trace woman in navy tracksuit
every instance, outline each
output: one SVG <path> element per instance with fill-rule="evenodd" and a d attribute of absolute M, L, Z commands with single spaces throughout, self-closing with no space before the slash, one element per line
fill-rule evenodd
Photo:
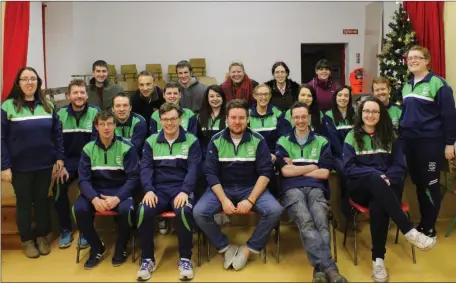
<path fill-rule="evenodd" d="M 344 175 L 344 171 L 342 157 L 344 140 L 353 127 L 355 116 L 355 110 L 353 107 L 352 90 L 350 86 L 344 85 L 336 87 L 335 94 L 332 99 L 332 109 L 326 112 L 325 116 L 323 118 L 324 123 L 329 126 L 327 127 L 328 131 L 328 138 L 330 142 L 333 156 L 333 165 L 339 177 L 342 201 L 342 205 L 341 206 L 342 212 L 348 215 L 349 211 L 348 200 L 346 192 L 346 179 Z"/>
<path fill-rule="evenodd" d="M 35 70 L 30 67 L 23 67 L 17 74 L 12 88 L 6 101 L 2 103 L 1 118 L 2 131 L 1 142 L 2 167 L 1 175 L 3 181 L 12 183 L 16 197 L 17 224 L 25 255 L 30 258 L 36 258 L 50 253 L 50 245 L 45 238 L 50 231 L 50 205 L 48 197 L 54 163 L 57 164 L 57 174 L 63 167 L 64 152 L 61 126 L 58 117 L 51 102 L 47 100 L 41 91 L 42 81 Z M 32 208 L 33 206 L 36 226 L 36 244 L 32 230 Z"/>
<path fill-rule="evenodd" d="M 445 158 L 449 160 L 454 158 L 456 135 L 455 125 L 456 119 L 455 103 L 452 90 L 445 80 L 429 71 L 430 54 L 427 49 L 419 46 L 414 46 L 407 53 L 407 60 L 408 68 L 412 75 L 411 79 L 407 82 L 402 91 L 403 103 L 403 111 L 399 128 L 400 133 L 405 143 L 404 148 L 408 167 L 411 178 L 416 187 L 421 216 L 421 220 L 417 229 L 432 237 L 436 237 L 435 225 L 439 212 L 441 200 L 440 191 L 440 174 Z"/>
<path fill-rule="evenodd" d="M 358 109 L 359 115 L 356 116 L 353 130 L 349 132 L 345 140 L 343 155 L 345 174 L 347 178 L 347 186 L 350 198 L 356 203 L 369 208 L 372 243 L 372 254 L 373 268 L 372 277 L 375 282 L 387 282 L 388 276 L 384 265 L 385 249 L 390 216 L 410 243 L 423 250 L 430 249 L 435 245 L 436 241 L 413 228 L 412 224 L 400 207 L 406 170 L 403 148 L 403 142 L 395 133 L 391 119 L 383 103 L 375 97 L 367 97 L 360 105 Z"/>

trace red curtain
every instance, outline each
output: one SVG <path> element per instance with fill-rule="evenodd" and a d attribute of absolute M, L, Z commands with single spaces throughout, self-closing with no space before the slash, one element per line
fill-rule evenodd
<path fill-rule="evenodd" d="M 3 84 L 2 101 L 4 100 L 11 90 L 16 75 L 18 70 L 27 64 L 28 41 L 29 35 L 30 9 L 30 2 L 15 2 L 7 1 L 5 6 L 4 27 L 3 58 Z"/>
<path fill-rule="evenodd" d="M 445 69 L 445 50 L 444 33 L 443 12 L 444 2 L 430 1 L 425 1 L 421 2 L 415 1 L 404 1 L 403 3 L 405 11 L 407 11 L 412 22 L 412 26 L 415 32 L 420 45 L 429 49 L 431 57 L 431 68 L 436 74 L 445 78 L 446 74 Z"/>

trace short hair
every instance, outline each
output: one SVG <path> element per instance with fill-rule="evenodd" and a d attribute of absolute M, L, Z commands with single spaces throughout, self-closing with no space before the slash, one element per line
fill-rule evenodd
<path fill-rule="evenodd" d="M 253 91 L 253 94 L 256 94 L 258 90 L 258 89 L 263 87 L 268 89 L 269 94 L 272 94 L 272 90 L 271 89 L 269 86 L 270 85 L 264 84 L 260 84 L 256 86 Z"/>
<path fill-rule="evenodd" d="M 68 86 L 68 94 L 72 93 L 71 92 L 71 90 L 73 86 L 84 87 L 86 90 L 87 92 L 87 86 L 84 80 L 80 79 L 75 79 L 71 81 Z"/>
<path fill-rule="evenodd" d="M 328 69 L 332 70 L 332 66 L 329 60 L 325 59 L 322 59 L 318 61 L 316 65 L 315 69 Z"/>
<path fill-rule="evenodd" d="M 159 117 L 161 118 L 162 115 L 173 110 L 176 110 L 179 118 L 183 115 L 183 111 L 179 106 L 172 103 L 165 102 L 165 103 L 160 106 L 159 111 Z"/>
<path fill-rule="evenodd" d="M 95 71 L 96 67 L 106 67 L 104 68 L 108 69 L 108 65 L 106 61 L 102 60 L 98 60 L 94 62 L 92 67 L 92 71 Z"/>
<path fill-rule="evenodd" d="M 144 70 L 140 72 L 137 77 L 140 78 L 138 77 L 145 76 L 151 76 L 155 82 L 155 77 L 153 73 L 145 70 Z"/>
<path fill-rule="evenodd" d="M 423 55 L 426 60 L 429 60 L 429 62 L 427 65 L 428 70 L 430 70 L 431 58 L 430 51 L 425 47 L 418 45 L 413 45 L 406 53 L 407 58 L 408 56 L 408 54 L 412 51 L 420 51 Z"/>
<path fill-rule="evenodd" d="M 166 84 L 164 88 L 163 92 L 166 93 L 166 90 L 169 88 L 176 88 L 180 91 L 178 92 L 182 92 L 181 86 L 179 82 L 175 81 L 173 81 L 166 83 Z"/>
<path fill-rule="evenodd" d="M 276 67 L 282 66 L 285 70 L 287 77 L 289 76 L 290 72 L 289 68 L 288 67 L 284 62 L 280 61 L 273 64 L 275 65 L 272 66 L 272 70 L 271 71 L 273 76 L 275 72 Z"/>
<path fill-rule="evenodd" d="M 309 106 L 305 103 L 303 102 L 297 101 L 291 106 L 290 111 L 290 116 L 292 116 L 293 110 L 297 108 L 303 108 L 307 109 L 307 110 L 310 115 L 310 110 Z"/>
<path fill-rule="evenodd" d="M 119 93 L 118 93 L 113 97 L 112 102 L 112 107 L 114 107 L 114 102 L 117 97 L 123 97 L 128 99 L 130 106 L 132 105 L 131 97 L 123 92 Z"/>
<path fill-rule="evenodd" d="M 185 60 L 182 60 L 178 62 L 176 66 L 176 74 L 179 68 L 180 69 L 187 67 L 191 73 L 192 71 L 192 67 L 190 63 L 189 62 Z"/>
<path fill-rule="evenodd" d="M 371 86 L 371 90 L 374 91 L 373 86 L 374 88 L 374 84 L 384 84 L 382 83 L 386 84 L 388 89 L 391 89 L 391 87 L 390 83 L 388 79 L 384 77 L 378 77 L 374 79 L 373 80 Z"/>
<path fill-rule="evenodd" d="M 240 108 L 245 110 L 246 111 L 246 115 L 249 116 L 249 107 L 247 101 L 246 101 L 243 99 L 235 99 L 233 100 L 232 100 L 227 103 L 226 110 L 227 116 L 229 116 L 229 113 L 231 109 Z"/>
<path fill-rule="evenodd" d="M 229 72 L 233 66 L 237 66 L 241 67 L 244 72 L 245 72 L 244 64 L 240 61 L 232 61 L 229 66 Z"/>
<path fill-rule="evenodd" d="M 94 125 L 98 125 L 98 122 L 101 121 L 106 121 L 110 118 L 112 118 L 114 122 L 115 123 L 116 123 L 116 119 L 113 113 L 109 111 L 105 110 L 101 110 L 103 111 L 98 112 L 95 117 L 94 120 Z"/>

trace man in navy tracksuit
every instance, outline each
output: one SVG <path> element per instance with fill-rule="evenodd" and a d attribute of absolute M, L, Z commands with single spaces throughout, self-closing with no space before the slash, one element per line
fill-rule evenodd
<path fill-rule="evenodd" d="M 71 245 L 73 238 L 70 215 L 70 206 L 68 196 L 68 187 L 77 177 L 78 164 L 80 160 L 83 147 L 92 139 L 96 138 L 96 130 L 93 126 L 93 121 L 96 115 L 99 111 L 98 107 L 87 104 L 88 97 L 86 83 L 82 80 L 74 80 L 69 83 L 67 98 L 71 99 L 69 104 L 59 109 L 57 113 L 62 124 L 62 128 L 65 153 L 64 166 L 56 180 L 53 190 L 55 202 L 55 206 L 59 219 L 60 228 L 62 233 L 59 242 L 59 248 L 67 248 Z M 88 248 L 88 244 L 84 237 L 81 237 L 80 249 Z"/>
<path fill-rule="evenodd" d="M 78 169 L 80 190 L 81 194 L 72 208 L 79 228 L 86 238 L 91 248 L 89 258 L 84 265 L 84 269 L 91 269 L 98 265 L 106 250 L 105 246 L 94 229 L 94 212 L 116 211 L 118 215 L 118 235 L 114 254 L 112 260 L 112 266 L 118 266 L 125 263 L 127 256 L 126 251 L 131 229 L 134 209 L 132 196 L 134 189 L 139 185 L 139 159 L 133 145 L 128 141 L 114 134 L 116 123 L 114 115 L 107 111 L 102 111 L 94 118 L 94 124 L 98 132 L 98 138 L 84 146 Z"/>
<path fill-rule="evenodd" d="M 280 205 L 267 189 L 268 184 L 273 173 L 270 151 L 264 138 L 246 127 L 249 115 L 248 104 L 243 100 L 234 99 L 227 104 L 227 117 L 228 127 L 214 136 L 208 146 L 206 158 L 206 176 L 209 187 L 196 205 L 193 213 L 196 223 L 207 236 L 219 253 L 224 254 L 224 268 L 227 269 L 232 265 L 236 271 L 245 267 L 250 253 L 258 254 L 267 244 L 270 233 L 277 224 L 283 211 Z M 239 247 L 229 244 L 227 237 L 223 234 L 213 218 L 214 214 L 219 213 L 222 208 L 225 214 L 243 214 L 248 213 L 252 210 L 260 214 L 261 218 L 252 236 L 247 242 L 245 246 Z"/>
<path fill-rule="evenodd" d="M 193 222 L 192 210 L 194 203 L 194 192 L 198 176 L 201 159 L 201 150 L 198 140 L 193 134 L 186 132 L 180 124 L 183 113 L 182 109 L 177 105 L 172 103 L 164 103 L 159 110 L 160 120 L 163 130 L 150 136 L 146 141 L 141 164 L 141 181 L 146 193 L 142 202 L 138 209 L 138 228 L 141 240 L 142 256 L 142 263 L 137 275 L 137 280 L 148 280 L 157 266 L 154 255 L 154 218 L 161 213 L 169 210 L 174 211 L 178 222 L 177 231 L 180 259 L 178 263 L 180 273 L 179 280 L 193 280 L 193 269 L 191 261 L 193 242 Z"/>

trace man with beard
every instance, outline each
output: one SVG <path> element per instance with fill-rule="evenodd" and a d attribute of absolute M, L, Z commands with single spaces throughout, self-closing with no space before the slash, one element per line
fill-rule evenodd
<path fill-rule="evenodd" d="M 399 125 L 399 121 L 402 114 L 402 110 L 399 106 L 395 104 L 390 101 L 391 93 L 391 89 L 390 82 L 386 78 L 382 77 L 378 77 L 373 80 L 372 85 L 372 89 L 374 96 L 378 98 L 386 107 L 395 129 L 398 129 Z"/>

